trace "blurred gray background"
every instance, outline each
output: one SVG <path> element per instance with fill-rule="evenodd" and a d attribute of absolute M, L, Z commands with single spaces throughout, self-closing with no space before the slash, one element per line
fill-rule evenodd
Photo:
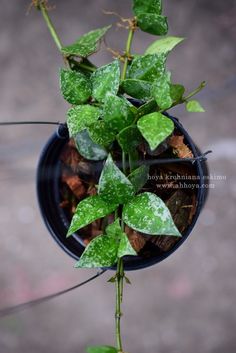
<path fill-rule="evenodd" d="M 235 99 L 236 87 L 236 3 L 232 0 L 191 0 L 165 1 L 164 12 L 169 18 L 170 34 L 186 37 L 186 41 L 169 56 L 168 66 L 173 72 L 173 81 L 184 83 L 188 90 L 192 90 L 203 80 L 208 81 L 208 87 L 198 95 L 207 112 L 203 114 L 187 114 L 182 107 L 172 112 L 179 117 L 202 151 L 211 148 L 214 152 L 209 158 L 211 174 L 226 176 L 226 181 L 214 180 L 208 201 L 190 238 L 177 252 L 157 266 L 128 274 L 133 284 L 125 288 L 123 325 L 124 347 L 128 353 L 236 353 L 236 292 L 235 269 L 236 264 L 235 215 L 236 189 L 236 139 Z M 55 127 L 36 126 L 26 127 L 1 127 L 0 135 L 0 308 L 41 296 L 77 283 L 91 275 L 92 271 L 73 269 L 73 260 L 63 253 L 49 235 L 40 217 L 35 194 L 35 170 L 40 151 Z M 68 106 L 60 95 L 58 81 L 58 68 L 64 64 L 39 13 L 33 9 L 27 16 L 28 0 L 0 0 L 0 121 L 44 119 L 63 122 Z M 106 282 L 111 274 L 107 274 L 95 282 L 56 300 L 0 320 L 0 353 L 65 353 L 83 353 L 88 344 L 113 344 L 114 287 Z M 51 14 L 63 43 L 69 44 L 86 31 L 116 22 L 116 18 L 103 15 L 101 9 L 117 11 L 126 18 L 130 13 L 131 1 L 99 0 L 51 0 L 57 7 Z M 107 45 L 118 50 L 123 50 L 126 31 L 119 28 L 107 36 Z M 155 38 L 147 34 L 137 33 L 133 51 L 139 53 Z M 112 57 L 104 48 L 103 52 L 92 59 L 99 65 L 109 61 Z"/>

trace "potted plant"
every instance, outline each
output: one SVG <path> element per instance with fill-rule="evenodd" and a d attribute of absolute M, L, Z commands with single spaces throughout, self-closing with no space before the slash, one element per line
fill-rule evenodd
<path fill-rule="evenodd" d="M 73 44 L 66 46 L 62 45 L 48 14 L 48 5 L 46 0 L 35 0 L 33 5 L 41 11 L 54 40 L 64 59 L 65 67 L 60 70 L 60 86 L 63 97 L 71 106 L 68 111 L 66 125 L 60 125 L 57 133 L 52 136 L 42 154 L 38 169 L 38 195 L 42 214 L 51 233 L 64 250 L 77 259 L 76 268 L 110 268 L 116 271 L 110 280 L 116 284 L 116 347 L 104 346 L 90 347 L 86 350 L 90 353 L 105 353 L 124 352 L 120 331 L 121 308 L 124 281 L 130 283 L 124 271 L 149 266 L 162 260 L 178 248 L 190 233 L 199 215 L 206 196 L 204 174 L 207 173 L 204 159 L 190 137 L 176 118 L 170 116 L 167 111 L 179 104 L 184 104 L 188 112 L 203 112 L 204 110 L 198 101 L 192 99 L 205 85 L 205 81 L 193 92 L 186 94 L 182 84 L 172 84 L 170 72 L 166 68 L 166 61 L 169 53 L 183 38 L 166 36 L 168 29 L 167 18 L 162 15 L 162 0 L 133 0 L 134 17 L 129 19 L 119 17 L 123 27 L 128 28 L 128 36 L 124 53 L 114 53 L 115 57 L 110 63 L 98 68 L 90 61 L 90 56 L 97 52 L 101 41 L 111 26 L 93 30 L 83 35 Z M 131 51 L 133 38 L 139 30 L 162 37 L 148 47 L 143 55 L 138 55 Z"/>

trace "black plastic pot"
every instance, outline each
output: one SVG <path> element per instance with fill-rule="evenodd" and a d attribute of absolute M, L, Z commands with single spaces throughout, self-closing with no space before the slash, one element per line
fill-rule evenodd
<path fill-rule="evenodd" d="M 63 148 L 69 139 L 67 129 L 65 125 L 61 125 L 58 130 L 50 138 L 43 150 L 39 162 L 37 172 L 37 188 L 38 200 L 42 216 L 47 228 L 55 240 L 66 253 L 78 260 L 84 250 L 84 246 L 79 235 L 74 235 L 66 239 L 66 234 L 70 223 L 64 210 L 59 206 L 60 200 L 60 172 L 61 164 L 59 156 Z M 149 258 L 143 258 L 138 256 L 125 258 L 124 261 L 125 270 L 135 270 L 144 268 L 156 264 L 169 256 L 181 246 L 191 233 L 203 207 L 209 190 L 203 186 L 208 183 L 204 177 L 208 175 L 207 165 L 205 161 L 196 160 L 194 163 L 196 170 L 196 174 L 199 178 L 198 182 L 199 186 L 197 190 L 197 204 L 196 211 L 191 223 L 186 229 L 180 241 L 173 246 L 170 251 L 165 252 Z M 169 116 L 171 118 L 179 132 L 184 135 L 186 142 L 192 151 L 195 158 L 202 155 L 191 138 L 181 124 L 176 118 Z"/>

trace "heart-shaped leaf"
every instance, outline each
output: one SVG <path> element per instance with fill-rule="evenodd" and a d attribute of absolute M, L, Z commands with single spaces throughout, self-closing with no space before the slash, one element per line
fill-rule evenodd
<path fill-rule="evenodd" d="M 136 125 L 133 125 L 129 126 L 120 131 L 120 132 L 117 136 L 117 140 L 123 151 L 123 152 L 128 153 L 135 149 L 142 141 L 142 136 L 138 129 Z"/>
<path fill-rule="evenodd" d="M 149 144 L 149 145 L 151 149 L 152 150 L 156 149 L 160 143 L 161 143 L 173 132 L 174 128 L 174 124 L 171 119 L 170 119 L 158 112 L 154 112 L 144 116 L 139 119 L 137 124 L 138 128 L 143 136 Z"/>
<path fill-rule="evenodd" d="M 124 222 L 130 227 L 135 230 L 146 234 L 155 235 L 171 235 L 181 237 L 181 235 L 175 225 L 169 210 L 164 203 L 159 197 L 154 194 L 149 192 L 145 192 L 136 196 L 128 203 L 124 206 L 123 211 L 122 217 Z"/>
<path fill-rule="evenodd" d="M 133 0 L 133 10 L 135 15 L 137 16 L 141 13 L 151 13 L 160 15 L 162 12 L 162 0 Z"/>
<path fill-rule="evenodd" d="M 77 134 L 76 139 L 75 137 L 76 146 L 80 154 L 85 158 L 89 160 L 95 160 L 93 161 L 104 160 L 107 156 L 108 154 L 105 148 L 95 143 L 94 142 L 89 135 L 88 131 L 87 130 L 83 130 Z"/>
<path fill-rule="evenodd" d="M 87 353 L 118 353 L 118 351 L 115 347 L 107 346 L 90 346 L 92 347 L 87 347 Z"/>
<path fill-rule="evenodd" d="M 60 88 L 63 96 L 65 100 L 72 104 L 81 104 L 87 102 L 92 93 L 91 86 L 89 79 L 83 74 L 80 72 L 65 69 L 61 69 L 60 72 Z"/>
<path fill-rule="evenodd" d="M 148 180 L 149 174 L 149 166 L 143 165 L 133 171 L 128 177 L 135 189 L 135 192 L 137 192 L 145 185 Z"/>
<path fill-rule="evenodd" d="M 106 147 L 110 145 L 115 139 L 116 135 L 114 131 L 110 129 L 109 125 L 104 121 L 102 120 L 100 120 L 92 124 L 88 127 L 88 131 L 91 138 L 96 144 Z"/>
<path fill-rule="evenodd" d="M 170 74 L 168 73 L 164 73 L 164 74 L 154 81 L 152 88 L 152 95 L 155 99 L 160 109 L 165 110 L 171 107 L 171 106 L 173 102 L 171 97 L 170 86 Z"/>
<path fill-rule="evenodd" d="M 191 100 L 186 103 L 186 108 L 188 112 L 205 112 L 205 110 L 197 100 Z"/>
<path fill-rule="evenodd" d="M 99 181 L 98 193 L 106 202 L 110 202 L 118 204 L 122 204 L 132 197 L 134 193 L 134 188 L 129 180 L 121 171 L 115 164 L 112 159 L 110 154 L 107 159 L 101 174 Z"/>
<path fill-rule="evenodd" d="M 80 259 L 74 267 L 81 268 L 106 267 L 112 266 L 117 263 L 118 259 L 124 256 L 131 255 L 137 255 L 135 251 L 132 247 L 126 235 L 122 230 L 119 223 L 119 218 L 114 223 L 110 224 L 106 229 L 106 234 L 95 237 L 88 245 L 82 255 Z"/>
<path fill-rule="evenodd" d="M 127 79 L 122 82 L 122 87 L 125 93 L 126 93 L 130 96 L 139 99 L 143 99 L 143 100 L 152 98 L 151 97 L 151 90 L 152 84 L 149 82 L 136 79 Z"/>
<path fill-rule="evenodd" d="M 124 98 L 119 97 L 111 94 L 107 94 L 104 104 L 103 117 L 104 120 L 110 128 L 111 129 L 118 132 L 119 131 L 126 127 L 126 126 L 131 125 L 134 119 L 134 114 L 132 110 L 132 105 L 130 105 L 128 101 Z"/>
<path fill-rule="evenodd" d="M 137 21 L 138 25 L 142 31 L 155 35 L 163 35 L 167 34 L 168 30 L 168 26 L 167 17 L 159 15 L 148 13 L 140 13 L 137 17 Z"/>
<path fill-rule="evenodd" d="M 183 95 L 185 91 L 185 90 L 184 86 L 183 86 L 179 84 L 171 84 L 170 87 L 170 94 L 173 101 L 176 102 L 180 101 L 183 97 Z"/>
<path fill-rule="evenodd" d="M 169 36 L 157 40 L 155 41 L 146 49 L 145 54 L 159 54 L 161 53 L 168 54 L 173 48 L 184 40 L 184 38 L 180 37 Z"/>
<path fill-rule="evenodd" d="M 98 219 L 106 216 L 110 214 L 117 208 L 117 203 L 116 205 L 112 202 L 108 203 L 98 195 L 94 195 L 96 196 L 91 196 L 86 198 L 79 203 L 77 207 L 74 215 L 71 222 L 67 235 L 67 237 L 89 224 Z"/>
<path fill-rule="evenodd" d="M 91 31 L 85 34 L 79 38 L 76 42 L 71 45 L 62 48 L 61 50 L 64 55 L 68 56 L 72 55 L 74 56 L 87 57 L 97 51 L 99 42 L 106 33 L 111 27 L 112 26 L 108 26 L 103 28 L 102 28 Z"/>
<path fill-rule="evenodd" d="M 116 95 L 118 91 L 119 87 L 120 79 L 120 68 L 119 61 L 115 60 L 111 63 L 106 65 L 99 68 L 91 75 L 92 89 L 92 96 L 98 101 L 99 101 L 103 102 L 108 94 L 112 94 Z"/>
<path fill-rule="evenodd" d="M 163 75 L 165 71 L 166 59 L 166 55 L 164 54 L 146 54 L 148 55 L 138 56 L 134 58 L 129 69 L 128 75 L 127 79 L 134 79 L 152 82 L 162 75 Z"/>
<path fill-rule="evenodd" d="M 93 106 L 86 104 L 88 105 L 79 105 L 74 107 L 70 109 L 69 110 L 67 114 L 67 124 L 69 131 L 70 137 L 74 137 L 75 136 L 81 131 L 91 124 L 97 121 L 100 115 L 100 111 L 99 108 Z"/>

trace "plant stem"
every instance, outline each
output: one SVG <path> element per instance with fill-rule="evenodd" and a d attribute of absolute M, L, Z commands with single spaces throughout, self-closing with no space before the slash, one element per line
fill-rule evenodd
<path fill-rule="evenodd" d="M 132 28 L 130 28 L 127 40 L 125 54 L 125 60 L 122 73 L 121 78 L 123 81 L 126 77 L 126 76 L 128 65 L 129 60 L 131 53 L 130 54 L 132 42 L 134 33 L 134 29 Z"/>
<path fill-rule="evenodd" d="M 123 288 L 123 280 L 124 274 L 123 265 L 123 261 L 121 257 L 118 261 L 117 265 L 116 280 L 116 310 L 115 314 L 116 326 L 116 343 L 118 352 L 122 352 L 123 350 L 122 346 L 121 333 L 121 318 L 122 314 L 121 311 L 121 307 Z"/>
<path fill-rule="evenodd" d="M 188 95 L 187 96 L 182 98 L 182 99 L 178 101 L 173 103 L 171 107 L 169 109 L 174 107 L 175 106 L 186 102 L 192 97 L 198 93 L 206 86 L 206 82 L 204 80 L 199 86 Z"/>
<path fill-rule="evenodd" d="M 38 6 L 40 10 L 42 13 L 44 19 L 46 23 L 51 35 L 56 45 L 61 52 L 62 44 L 60 38 L 59 38 L 54 26 L 49 16 L 46 5 L 45 1 L 39 1 Z"/>

